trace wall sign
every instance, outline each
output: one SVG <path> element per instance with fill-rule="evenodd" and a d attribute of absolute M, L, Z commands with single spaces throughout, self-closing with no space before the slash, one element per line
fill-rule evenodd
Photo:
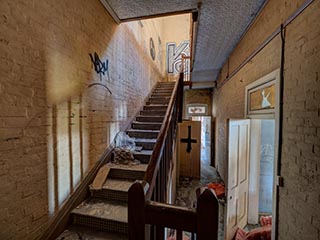
<path fill-rule="evenodd" d="M 190 116 L 203 116 L 208 114 L 208 106 L 205 104 L 188 104 L 187 107 L 187 115 Z"/>

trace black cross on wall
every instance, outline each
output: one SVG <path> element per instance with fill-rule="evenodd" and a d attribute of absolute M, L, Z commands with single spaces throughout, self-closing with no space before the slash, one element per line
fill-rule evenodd
<path fill-rule="evenodd" d="M 192 149 L 192 145 L 190 144 L 195 143 L 197 143 L 197 140 L 196 139 L 192 139 L 191 136 L 191 127 L 189 124 L 188 129 L 188 138 L 182 138 L 181 141 L 183 143 L 187 143 L 187 152 L 190 153 Z"/>

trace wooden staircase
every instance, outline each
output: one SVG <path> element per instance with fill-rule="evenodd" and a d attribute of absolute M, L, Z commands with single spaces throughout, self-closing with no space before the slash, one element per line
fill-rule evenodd
<path fill-rule="evenodd" d="M 131 137 L 135 139 L 136 146 L 142 147 L 141 151 L 134 152 L 134 157 L 142 163 L 135 165 L 122 165 L 111 163 L 106 163 L 110 170 L 108 176 L 101 190 L 90 189 L 91 197 L 87 199 L 72 211 L 71 215 L 73 224 L 56 239 L 60 240 L 77 239 L 108 239 L 117 240 L 128 239 L 128 210 L 127 206 L 128 198 L 128 190 L 136 180 L 142 180 L 148 167 L 148 164 L 162 124 L 175 84 L 174 82 L 159 82 L 143 108 L 132 123 L 131 128 L 127 130 L 127 134 Z"/>

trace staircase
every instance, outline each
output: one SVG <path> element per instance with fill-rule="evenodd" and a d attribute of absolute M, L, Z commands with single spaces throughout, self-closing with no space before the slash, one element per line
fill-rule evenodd
<path fill-rule="evenodd" d="M 164 118 L 174 87 L 175 82 L 159 82 L 143 108 L 132 123 L 131 128 L 126 131 L 129 136 L 135 139 L 136 146 L 141 147 L 141 151 L 134 152 L 134 157 L 142 163 L 138 165 L 122 165 L 111 163 L 106 163 L 110 170 L 108 176 L 101 190 L 96 190 L 90 189 L 91 197 L 82 203 L 72 211 L 71 215 L 73 224 L 56 239 L 60 240 L 83 239 L 117 240 L 128 239 L 128 217 L 127 212 L 128 190 L 135 181 L 143 179 Z"/>

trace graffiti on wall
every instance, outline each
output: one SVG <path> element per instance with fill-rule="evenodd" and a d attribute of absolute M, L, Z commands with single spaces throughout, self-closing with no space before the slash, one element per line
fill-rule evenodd
<path fill-rule="evenodd" d="M 108 81 L 110 81 L 109 70 L 109 61 L 107 58 L 105 61 L 101 61 L 99 56 L 95 51 L 94 54 L 89 53 L 92 65 L 96 73 L 99 74 L 100 78 L 100 83 L 93 83 L 88 86 L 88 88 L 92 87 L 93 86 L 101 86 L 107 89 L 110 94 L 112 94 L 112 93 L 108 87 L 104 84 L 102 82 L 102 76 L 107 76 Z"/>
<path fill-rule="evenodd" d="M 190 56 L 190 44 L 189 40 L 188 40 L 181 42 L 177 47 L 176 43 L 167 43 L 167 50 L 166 48 L 167 56 L 167 73 L 171 74 L 175 74 L 180 73 L 181 65 L 182 61 L 181 59 L 182 55 L 189 56 Z M 186 59 L 185 73 L 189 73 L 190 59 Z"/>

